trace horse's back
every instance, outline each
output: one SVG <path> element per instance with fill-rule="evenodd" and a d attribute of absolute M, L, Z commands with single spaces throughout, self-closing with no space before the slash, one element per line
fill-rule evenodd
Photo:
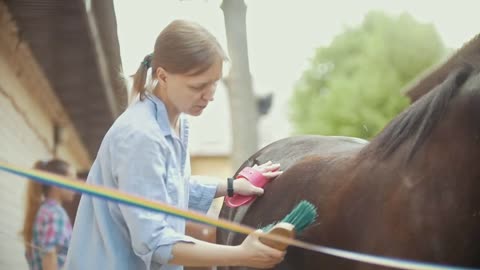
<path fill-rule="evenodd" d="M 270 144 L 259 151 L 243 164 L 241 168 L 268 161 L 279 162 L 284 173 L 265 187 L 265 194 L 256 200 L 253 204 L 233 209 L 223 206 L 220 217 L 251 226 L 257 227 L 267 225 L 272 222 L 279 220 L 289 212 L 299 200 L 304 198 L 309 199 L 303 191 L 311 190 L 311 180 L 315 177 L 315 173 L 326 169 L 330 170 L 334 167 L 330 162 L 340 164 L 343 160 L 347 160 L 365 146 L 368 142 L 364 140 L 355 138 L 335 136 L 299 136 L 284 139 Z M 222 230 L 217 230 L 217 239 L 220 244 L 237 245 L 246 237 Z M 304 166 L 311 166 L 308 164 L 316 164 L 315 170 L 306 169 L 311 174 L 301 178 L 296 177 L 298 170 L 305 170 Z M 273 194 L 282 194 L 282 196 L 273 196 Z M 309 192 L 311 196 L 315 196 L 313 192 Z M 245 216 L 248 210 L 249 215 Z"/>
<path fill-rule="evenodd" d="M 282 139 L 274 142 L 266 146 L 250 157 L 239 169 L 240 170 L 244 167 L 263 163 L 270 160 L 281 164 L 281 169 L 285 171 L 291 166 L 300 160 L 310 155 L 330 155 L 341 154 L 359 150 L 369 142 L 359 138 L 340 136 L 305 135 L 303 136 L 295 136 Z"/>

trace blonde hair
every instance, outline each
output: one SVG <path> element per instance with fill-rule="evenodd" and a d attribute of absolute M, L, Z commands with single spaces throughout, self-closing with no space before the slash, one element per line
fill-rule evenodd
<path fill-rule="evenodd" d="M 36 216 L 39 209 L 42 203 L 47 196 L 50 189 L 50 186 L 31 180 L 32 181 L 28 181 L 27 186 L 25 208 L 25 214 L 23 226 L 21 233 L 26 246 L 28 246 L 32 242 L 33 234 L 33 228 Z M 43 161 L 38 161 L 34 164 L 33 168 L 63 175 L 68 175 L 70 166 L 67 162 L 59 159 L 53 159 L 47 162 Z"/>
<path fill-rule="evenodd" d="M 140 101 L 144 99 L 146 90 L 152 90 L 153 84 L 146 85 L 147 73 L 149 68 L 151 68 L 152 79 L 158 67 L 161 67 L 167 71 L 174 74 L 189 74 L 193 75 L 202 73 L 212 66 L 218 59 L 226 60 L 226 54 L 214 36 L 203 27 L 195 23 L 182 20 L 175 20 L 168 25 L 159 35 L 156 40 L 153 53 L 146 56 L 141 63 L 136 73 L 132 75 L 133 81 L 131 100 L 139 94 Z"/>

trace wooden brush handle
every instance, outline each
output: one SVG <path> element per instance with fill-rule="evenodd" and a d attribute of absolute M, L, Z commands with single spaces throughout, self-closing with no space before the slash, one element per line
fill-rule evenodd
<path fill-rule="evenodd" d="M 278 235 L 290 238 L 294 238 L 295 234 L 294 227 L 292 224 L 291 224 L 283 222 L 276 224 L 271 230 L 267 232 L 267 234 L 271 234 Z M 262 243 L 278 250 L 285 251 L 288 246 L 288 244 L 287 244 L 269 239 L 260 237 L 259 239 Z"/>

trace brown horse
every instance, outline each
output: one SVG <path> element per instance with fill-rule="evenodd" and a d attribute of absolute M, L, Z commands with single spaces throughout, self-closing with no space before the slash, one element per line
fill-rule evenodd
<path fill-rule="evenodd" d="M 297 238 L 311 243 L 368 254 L 443 264 L 480 268 L 480 75 L 477 69 L 467 65 L 453 72 L 439 85 L 400 114 L 377 136 L 369 143 L 343 137 L 306 136 L 283 139 L 263 148 L 243 164 L 241 168 L 270 160 L 281 163 L 284 173 L 265 187 L 265 194 L 250 205 L 234 209 L 223 207 L 220 217 L 254 227 L 261 227 L 283 218 L 301 200 L 308 200 L 318 207 L 319 218 L 317 222 Z M 384 267 L 340 258 L 290 247 L 284 261 L 274 269 L 392 269 Z M 233 245 L 241 243 L 245 236 L 218 229 L 217 238 L 219 243 Z"/>

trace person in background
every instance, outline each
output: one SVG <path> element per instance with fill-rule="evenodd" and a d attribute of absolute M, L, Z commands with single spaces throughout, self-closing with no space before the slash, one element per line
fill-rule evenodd
<path fill-rule="evenodd" d="M 25 254 L 30 270 L 60 270 L 64 264 L 71 236 L 72 227 L 68 216 L 61 203 L 70 202 L 74 197 L 74 192 L 69 190 L 43 184 L 30 180 L 27 184 L 26 208 L 22 234 L 25 244 L 26 251 Z M 43 161 L 39 161 L 35 163 L 34 168 L 36 169 L 74 178 L 76 173 L 74 167 L 62 160 L 58 159 L 53 159 L 47 162 Z"/>
<path fill-rule="evenodd" d="M 78 207 L 82 193 L 75 193 L 73 200 L 68 202 L 63 203 L 63 207 L 64 207 L 68 215 L 71 222 L 72 226 L 74 226 L 76 215 L 78 208 Z M 88 174 L 88 170 L 84 171 L 77 171 L 77 180 L 85 182 L 87 178 Z"/>

